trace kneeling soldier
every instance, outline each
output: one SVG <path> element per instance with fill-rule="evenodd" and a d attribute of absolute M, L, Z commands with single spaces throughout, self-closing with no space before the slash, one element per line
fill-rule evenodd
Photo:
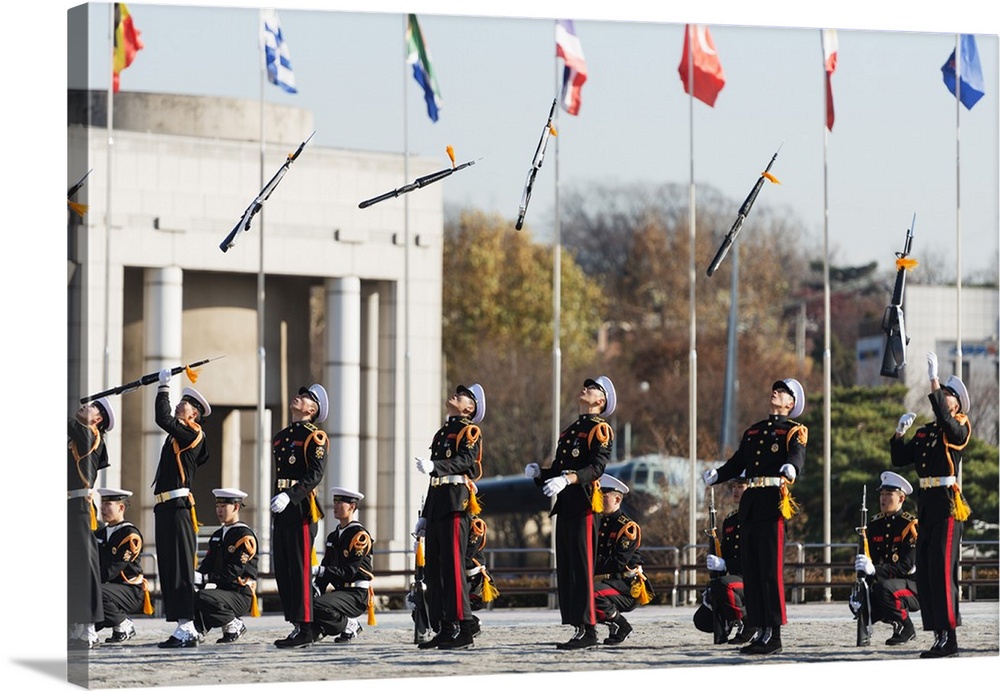
<path fill-rule="evenodd" d="M 99 553 L 101 581 L 100 587 L 105 620 L 96 624 L 96 630 L 110 626 L 113 634 L 104 642 L 119 644 L 136 636 L 135 627 L 128 615 L 140 613 L 153 614 L 148 593 L 148 589 L 139 558 L 143 548 L 143 538 L 137 527 L 125 520 L 125 511 L 129 503 L 128 499 L 133 493 L 127 490 L 111 488 L 101 488 L 97 490 L 101 500 L 101 518 L 105 525 L 95 532 Z"/>

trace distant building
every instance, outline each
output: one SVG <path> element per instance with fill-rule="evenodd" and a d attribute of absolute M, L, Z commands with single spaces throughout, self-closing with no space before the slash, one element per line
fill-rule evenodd
<path fill-rule="evenodd" d="M 226 253 L 219 246 L 266 182 L 314 128 L 311 111 L 250 100 L 123 92 L 114 95 L 113 131 L 109 147 L 106 91 L 68 92 L 68 186 L 92 169 L 78 200 L 90 206 L 83 218 L 69 213 L 68 346 L 68 411 L 75 411 L 81 397 L 174 366 L 221 355 L 226 357 L 203 367 L 195 385 L 214 407 L 205 425 L 212 461 L 198 470 L 194 492 L 201 520 L 212 522 L 213 487 L 238 486 L 250 494 L 244 517 L 260 535 L 262 554 L 268 551 L 272 465 L 269 440 L 287 423 L 288 402 L 300 386 L 320 381 L 330 394 L 330 413 L 323 426 L 331 443 L 325 478 L 317 494 L 328 516 L 332 513 L 331 485 L 357 487 L 365 496 L 360 515 L 382 548 L 400 552 L 378 568 L 403 569 L 410 531 L 426 482 L 410 481 L 411 457 L 439 427 L 442 413 L 441 314 L 443 207 L 440 185 L 361 210 L 358 202 L 397 187 L 440 167 L 439 162 L 413 157 L 405 169 L 403 155 L 325 148 L 310 142 L 246 231 Z M 154 384 L 116 397 L 119 421 L 109 443 L 112 464 L 98 482 L 134 490 L 132 518 L 153 538 L 151 483 L 164 433 L 153 424 Z M 258 344 L 258 303 L 263 288 L 263 359 Z M 174 403 L 188 382 L 182 373 L 171 382 Z M 258 418 L 262 366 L 264 415 Z"/>

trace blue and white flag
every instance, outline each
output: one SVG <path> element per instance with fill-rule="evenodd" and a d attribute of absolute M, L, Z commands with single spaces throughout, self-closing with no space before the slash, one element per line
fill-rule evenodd
<path fill-rule="evenodd" d="M 959 48 L 961 56 L 961 63 L 958 70 L 960 85 L 958 89 L 958 96 L 961 102 L 967 109 L 971 109 L 982 97 L 985 92 L 985 84 L 980 60 L 974 36 L 970 34 L 961 34 L 959 41 Z M 954 49 L 948 59 L 941 69 L 944 83 L 952 94 L 956 95 L 956 55 Z"/>
<path fill-rule="evenodd" d="M 263 47 L 267 72 L 269 81 L 289 93 L 297 93 L 293 71 L 291 65 L 289 48 L 284 39 L 277 14 L 274 9 L 262 9 L 261 14 L 261 42 Z"/>

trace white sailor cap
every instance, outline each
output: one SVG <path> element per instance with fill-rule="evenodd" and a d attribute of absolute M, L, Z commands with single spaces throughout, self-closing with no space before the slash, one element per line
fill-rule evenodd
<path fill-rule="evenodd" d="M 799 381 L 793 378 L 788 378 L 781 380 L 776 380 L 772 386 L 772 391 L 778 389 L 786 391 L 792 396 L 794 404 L 788 416 L 793 418 L 801 415 L 804 410 L 805 404 L 805 397 L 804 390 Z"/>
<path fill-rule="evenodd" d="M 102 501 L 124 501 L 133 495 L 133 492 L 118 488 L 98 488 L 97 491 Z"/>
<path fill-rule="evenodd" d="M 900 490 L 907 496 L 911 494 L 913 490 L 911 483 L 897 473 L 890 471 L 885 471 L 880 475 L 881 483 L 879 490 L 888 489 Z"/>
<path fill-rule="evenodd" d="M 607 376 L 602 375 L 594 379 L 586 379 L 584 383 L 584 387 L 597 386 L 605 395 L 606 403 L 602 415 L 609 418 L 613 413 L 617 404 L 616 390 L 612 382 Z"/>
<path fill-rule="evenodd" d="M 621 480 L 609 474 L 604 474 L 599 478 L 600 488 L 603 491 L 616 491 L 622 493 L 623 495 L 629 492 L 628 486 Z"/>
<path fill-rule="evenodd" d="M 243 500 L 248 496 L 248 494 L 236 488 L 219 488 L 211 490 L 216 498 L 216 503 L 235 503 L 244 504 Z"/>
<path fill-rule="evenodd" d="M 475 408 L 471 420 L 474 424 L 478 424 L 484 419 L 486 411 L 486 398 L 484 389 L 480 384 L 475 383 L 468 387 L 459 384 L 456 389 L 456 393 L 462 393 L 470 397 L 475 402 Z"/>
<path fill-rule="evenodd" d="M 93 401 L 93 404 L 98 407 L 101 411 L 104 419 L 103 426 L 104 431 L 109 432 L 114 428 L 116 420 L 115 411 L 110 401 L 106 396 Z"/>
<path fill-rule="evenodd" d="M 330 490 L 334 501 L 341 501 L 349 503 L 356 503 L 364 498 L 363 494 L 357 491 L 338 486 L 334 486 L 330 488 Z"/>
<path fill-rule="evenodd" d="M 326 390 L 321 384 L 316 383 L 308 387 L 300 387 L 298 394 L 307 396 L 318 404 L 318 411 L 315 420 L 316 423 L 321 423 L 326 420 L 328 413 L 328 396 Z"/>
<path fill-rule="evenodd" d="M 956 397 L 960 404 L 960 412 L 968 413 L 970 406 L 970 398 L 966 387 L 960 378 L 952 374 L 943 384 L 942 388 L 946 389 Z"/>
<path fill-rule="evenodd" d="M 186 387 L 182 390 L 181 399 L 186 400 L 199 410 L 201 417 L 208 417 L 211 413 L 211 407 L 207 400 L 195 389 L 191 387 Z"/>

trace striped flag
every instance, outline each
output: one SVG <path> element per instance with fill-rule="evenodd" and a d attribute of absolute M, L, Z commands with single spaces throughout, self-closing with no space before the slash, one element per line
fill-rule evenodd
<path fill-rule="evenodd" d="M 440 92 L 423 35 L 415 14 L 409 14 L 406 33 L 407 55 L 407 64 L 412 65 L 413 76 L 424 92 L 428 115 L 433 123 L 438 121 L 440 111 L 443 105 Z"/>
<path fill-rule="evenodd" d="M 834 110 L 831 78 L 837 66 L 838 50 L 838 42 L 836 30 L 830 29 L 822 29 L 822 43 L 824 58 L 824 64 L 826 87 L 826 127 L 831 133 L 834 122 Z"/>
<path fill-rule="evenodd" d="M 974 35 L 968 34 L 961 34 L 958 47 L 961 56 L 961 60 L 958 71 L 959 83 L 957 95 L 963 105 L 969 110 L 981 99 L 985 92 L 985 84 L 980 60 Z M 956 55 L 954 49 L 949 58 L 941 68 L 944 83 L 952 94 L 956 95 Z"/>
<path fill-rule="evenodd" d="M 297 93 L 288 45 L 285 41 L 276 11 L 272 9 L 261 9 L 261 42 L 263 46 L 268 80 L 289 93 Z"/>
<path fill-rule="evenodd" d="M 120 86 L 120 72 L 131 65 L 138 51 L 144 47 L 140 37 L 140 31 L 135 28 L 129 11 L 125 3 L 114 3 L 114 40 L 113 63 L 113 92 L 118 93 Z"/>
<path fill-rule="evenodd" d="M 587 78 L 587 68 L 580 41 L 576 34 L 572 20 L 557 20 L 555 31 L 557 57 L 563 58 L 565 64 L 564 68 L 561 98 L 561 107 L 568 113 L 572 115 L 578 115 L 581 103 L 581 89 Z"/>

